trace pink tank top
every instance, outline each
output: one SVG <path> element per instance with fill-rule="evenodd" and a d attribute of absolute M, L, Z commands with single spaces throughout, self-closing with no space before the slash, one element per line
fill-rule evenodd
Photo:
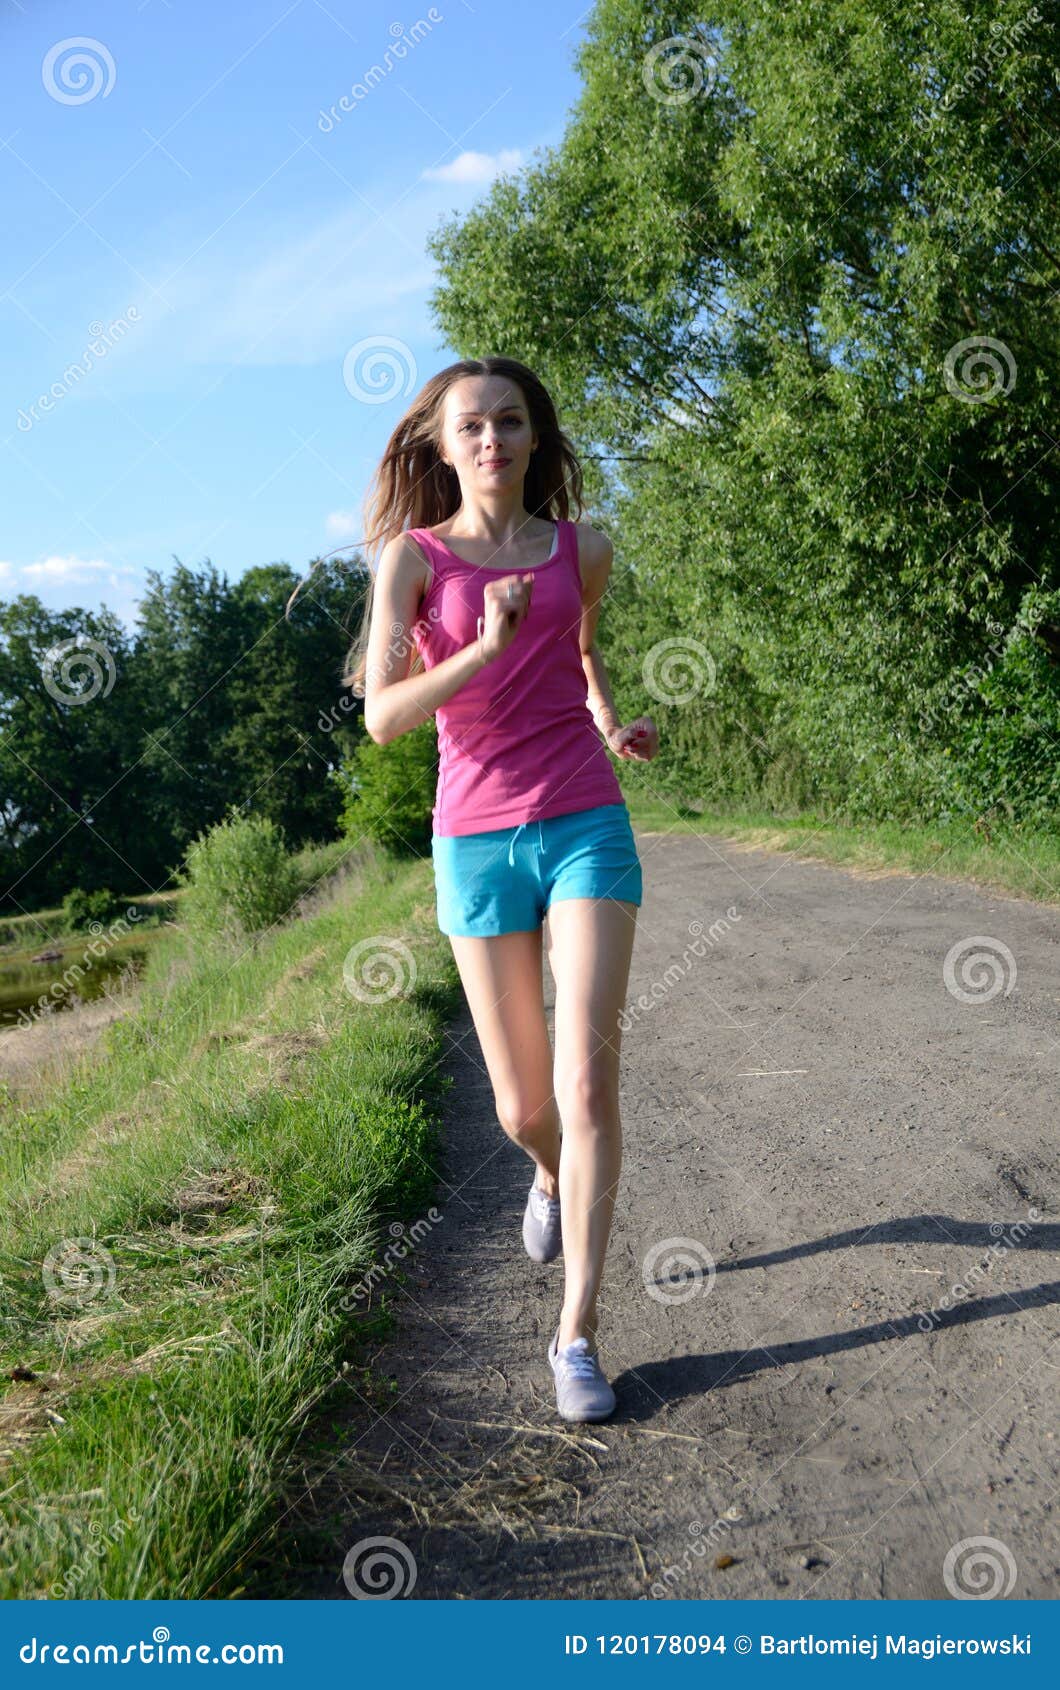
<path fill-rule="evenodd" d="M 588 684 L 580 653 L 581 589 L 575 523 L 560 520 L 551 556 L 535 568 L 531 608 L 510 645 L 437 709 L 439 767 L 432 827 L 439 836 L 460 836 L 624 801 L 622 790 L 588 706 Z M 484 613 L 486 580 L 509 572 L 473 565 L 462 559 L 426 528 L 407 530 L 423 550 L 433 577 L 421 601 L 411 634 L 427 670 L 477 638 L 477 618 Z"/>

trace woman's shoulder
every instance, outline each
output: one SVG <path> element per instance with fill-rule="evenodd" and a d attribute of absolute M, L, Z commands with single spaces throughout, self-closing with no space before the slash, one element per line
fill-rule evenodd
<path fill-rule="evenodd" d="M 418 577 L 423 595 L 427 592 L 432 584 L 433 574 L 427 552 L 431 530 L 419 529 L 407 529 L 392 536 L 383 549 L 380 564 L 386 556 L 391 562 L 391 566 L 401 572 L 410 571 Z M 427 545 L 422 538 L 425 534 L 427 538 Z"/>
<path fill-rule="evenodd" d="M 577 556 L 583 589 L 588 585 L 601 586 L 606 580 L 613 561 L 613 545 L 608 535 L 588 521 L 570 522 L 577 539 Z"/>

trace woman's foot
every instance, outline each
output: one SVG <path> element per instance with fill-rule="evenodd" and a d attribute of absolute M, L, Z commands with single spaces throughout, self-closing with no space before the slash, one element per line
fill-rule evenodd
<path fill-rule="evenodd" d="M 560 1332 L 558 1328 L 549 1347 L 548 1357 L 555 1382 L 557 1410 L 561 1418 L 568 1421 L 598 1421 L 610 1417 L 616 1405 L 615 1393 L 603 1373 L 597 1354 L 590 1349 L 590 1340 L 584 1336 L 577 1337 L 568 1345 L 559 1347 Z"/>
<path fill-rule="evenodd" d="M 543 1263 L 551 1262 L 560 1254 L 562 1247 L 562 1236 L 560 1202 L 558 1196 L 550 1197 L 537 1186 L 536 1178 L 528 1197 L 523 1219 L 523 1240 L 527 1252 L 533 1260 Z"/>

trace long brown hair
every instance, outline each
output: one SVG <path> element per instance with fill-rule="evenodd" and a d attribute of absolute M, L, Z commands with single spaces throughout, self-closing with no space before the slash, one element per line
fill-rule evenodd
<path fill-rule="evenodd" d="M 451 517 L 462 505 L 456 469 L 442 461 L 440 448 L 445 397 L 453 383 L 467 376 L 506 376 L 522 390 L 538 444 L 530 459 L 523 487 L 523 502 L 528 514 L 569 521 L 572 505 L 580 518 L 582 510 L 582 470 L 571 443 L 560 428 L 552 399 L 535 373 L 519 361 L 500 355 L 454 362 L 428 380 L 393 429 L 364 500 L 365 535 L 361 547 L 370 552 L 410 528 L 433 527 Z M 368 581 L 360 630 L 346 657 L 340 685 L 363 697 L 377 559 Z M 424 668 L 419 652 L 413 651 L 410 675 Z M 288 603 L 288 612 L 298 592 L 297 586 Z"/>

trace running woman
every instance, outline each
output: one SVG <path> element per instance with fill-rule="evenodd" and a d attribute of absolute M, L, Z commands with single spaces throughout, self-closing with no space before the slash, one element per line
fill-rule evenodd
<path fill-rule="evenodd" d="M 367 642 L 357 674 L 364 690 L 365 729 L 380 746 L 436 715 L 440 755 L 431 846 L 439 927 L 448 936 L 490 1077 L 499 1123 L 536 1165 L 523 1219 L 524 1248 L 537 1263 L 564 1257 L 564 1297 L 548 1352 L 560 1417 L 571 1421 L 606 1419 L 616 1404 L 597 1351 L 597 1305 L 621 1164 L 619 1097 L 620 1015 L 625 999 L 643 878 L 628 812 L 609 754 L 646 762 L 658 753 L 658 730 L 648 715 L 620 726 L 595 634 L 613 557 L 609 539 L 586 523 L 568 520 L 571 499 L 581 514 L 581 469 L 546 390 L 530 369 L 507 357 L 453 363 L 428 381 L 397 425 L 385 449 L 367 505 L 366 545 L 383 542 L 366 606 Z M 543 922 L 555 989 L 555 1052 L 550 1046 L 542 993 Z"/>

